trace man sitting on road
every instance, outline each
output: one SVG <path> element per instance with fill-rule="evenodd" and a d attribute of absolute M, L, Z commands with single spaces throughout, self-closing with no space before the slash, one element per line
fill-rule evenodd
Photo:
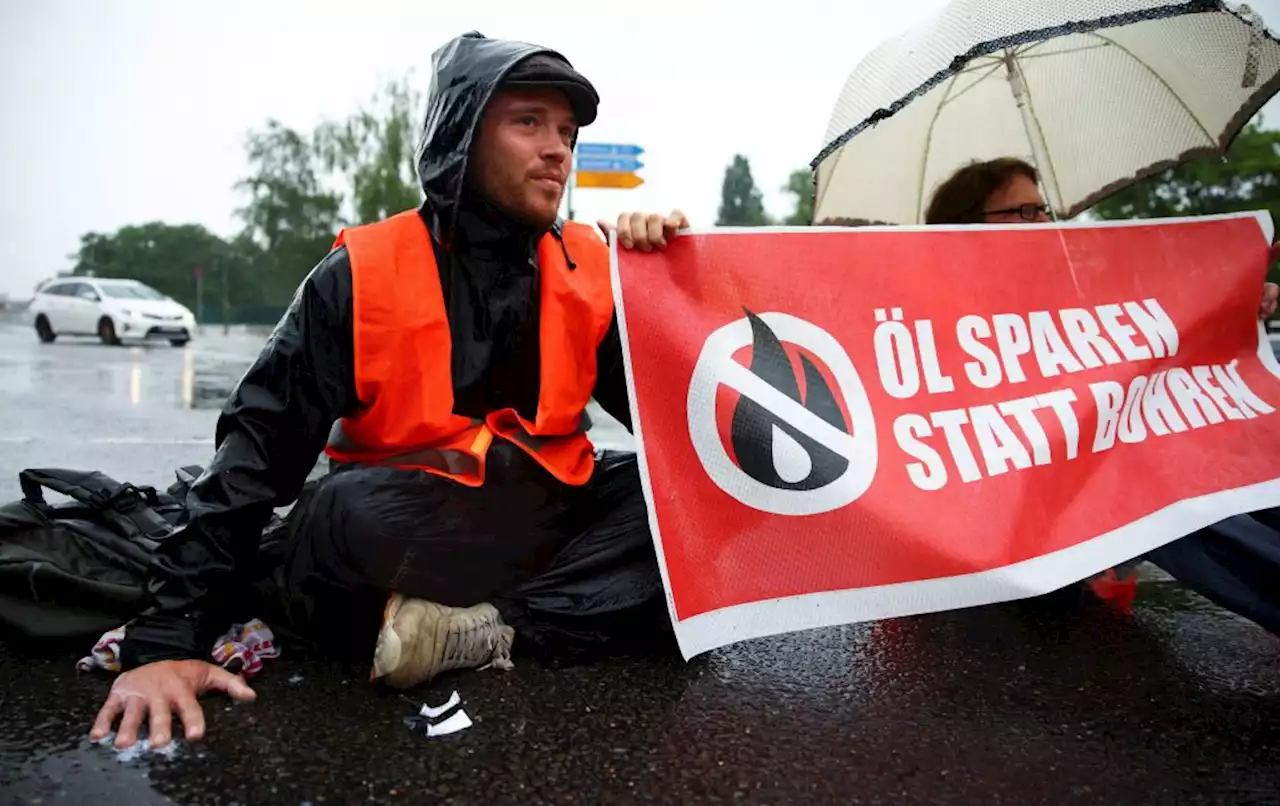
<path fill-rule="evenodd" d="M 1189 587 L 1213 601 L 1280 635 L 1280 508 L 1228 519 L 1149 552 L 1145 557 Z M 1004 158 L 966 165 L 938 187 L 926 212 L 926 224 L 1014 224 L 1050 222 L 1049 209 L 1040 191 L 1037 169 L 1020 159 Z M 1267 318 L 1276 312 L 1280 288 L 1274 283 L 1265 283 L 1258 315 Z M 1280 241 L 1271 248 L 1272 261 L 1280 260 Z"/>
<path fill-rule="evenodd" d="M 158 550 L 150 588 L 154 606 L 127 626 L 121 652 L 123 668 L 92 729 L 102 739 L 120 718 L 117 747 L 131 746 L 147 716 L 153 745 L 167 744 L 175 709 L 192 741 L 202 736 L 205 721 L 196 697 L 216 689 L 242 700 L 255 696 L 241 678 L 205 661 L 212 641 L 226 626 L 256 564 L 261 532 L 273 509 L 296 500 L 322 448 L 337 467 L 293 510 L 278 579 L 291 621 L 311 628 L 331 646 L 350 642 L 337 625 L 364 626 L 360 639 L 374 655 L 374 676 L 400 688 L 415 685 L 446 669 L 507 665 L 515 631 L 536 645 L 539 636 L 596 641 L 662 635 L 669 625 L 634 456 L 596 455 L 583 411 L 591 397 L 629 429 L 630 416 L 606 245 L 588 226 L 556 219 L 579 129 L 596 119 L 598 96 L 592 85 L 553 50 L 472 34 L 453 39 L 437 52 L 418 167 L 426 198 L 423 207 L 341 233 L 334 248 L 306 278 L 260 356 L 233 392 L 217 424 L 217 455 L 190 491 L 190 521 Z M 686 222 L 678 211 L 670 216 L 623 215 L 616 226 L 623 248 L 660 249 Z"/>

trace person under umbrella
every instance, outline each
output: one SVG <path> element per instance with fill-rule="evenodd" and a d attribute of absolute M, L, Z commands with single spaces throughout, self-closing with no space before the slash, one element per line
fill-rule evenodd
<path fill-rule="evenodd" d="M 1148 552 L 1145 557 L 1196 592 L 1280 635 L 1280 507 L 1229 518 Z M 940 185 L 934 193 L 926 211 L 926 225 L 1027 224 L 1050 222 L 1049 208 L 1040 192 L 1040 177 L 1034 166 L 1016 158 L 1007 157 L 967 164 Z M 1131 566 L 1122 566 L 1092 580 L 1094 590 L 1105 598 L 1131 599 L 1133 588 L 1122 583 L 1117 591 L 1116 580 L 1125 578 Z M 1280 286 L 1267 282 L 1263 287 L 1258 316 L 1267 318 L 1276 312 Z M 1271 250 L 1272 261 L 1280 260 L 1280 241 Z"/>

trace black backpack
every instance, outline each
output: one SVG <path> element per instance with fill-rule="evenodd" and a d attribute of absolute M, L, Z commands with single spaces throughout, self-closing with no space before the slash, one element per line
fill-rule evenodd
<path fill-rule="evenodd" d="M 151 556 L 158 545 L 186 521 L 185 498 L 187 488 L 201 472 L 199 466 L 179 469 L 177 482 L 166 492 L 116 481 L 101 473 L 61 469 L 24 470 L 19 475 L 23 499 L 0 507 L 0 629 L 30 638 L 96 638 L 138 614 L 144 605 L 145 583 Z M 69 503 L 49 504 L 43 495 L 45 489 L 71 497 Z"/>

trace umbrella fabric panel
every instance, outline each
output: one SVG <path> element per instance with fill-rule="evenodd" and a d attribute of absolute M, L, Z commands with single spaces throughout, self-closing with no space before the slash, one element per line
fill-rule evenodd
<path fill-rule="evenodd" d="M 917 26 L 885 43 L 866 56 L 849 77 L 832 113 L 824 141 L 830 143 L 883 109 L 887 110 L 931 80 L 940 80 L 953 71 L 955 59 L 987 43 L 998 43 L 1036 31 L 1051 31 L 1059 27 L 1090 20 L 1131 17 L 1136 21 L 1145 15 L 1166 16 L 1193 8 L 1212 9 L 1218 5 L 1210 0 L 1177 3 L 1166 0 L 1078 0 L 1032 3 L 1025 0 L 954 0 L 928 23 Z"/>
<path fill-rule="evenodd" d="M 1137 178 L 1192 157 L 1222 152 L 1264 100 L 1273 94 L 1280 69 L 1280 45 L 1268 39 L 1259 51 L 1258 81 L 1267 76 L 1267 84 L 1244 85 L 1242 55 L 1248 50 L 1250 30 L 1229 16 L 1198 14 L 1064 38 L 1029 48 L 1018 58 L 1047 151 L 1042 171 L 1049 201 L 1063 217 L 1070 217 Z"/>

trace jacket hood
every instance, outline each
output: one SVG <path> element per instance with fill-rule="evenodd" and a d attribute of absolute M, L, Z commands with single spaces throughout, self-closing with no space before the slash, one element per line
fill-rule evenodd
<path fill-rule="evenodd" d="M 431 79 L 425 120 L 417 154 L 417 172 L 433 218 L 433 234 L 446 243 L 452 240 L 465 183 L 469 158 L 484 110 L 493 94 L 517 65 L 533 56 L 542 54 L 569 65 L 568 60 L 554 50 L 518 41 L 486 38 L 478 32 L 470 32 L 448 42 L 433 54 Z"/>

